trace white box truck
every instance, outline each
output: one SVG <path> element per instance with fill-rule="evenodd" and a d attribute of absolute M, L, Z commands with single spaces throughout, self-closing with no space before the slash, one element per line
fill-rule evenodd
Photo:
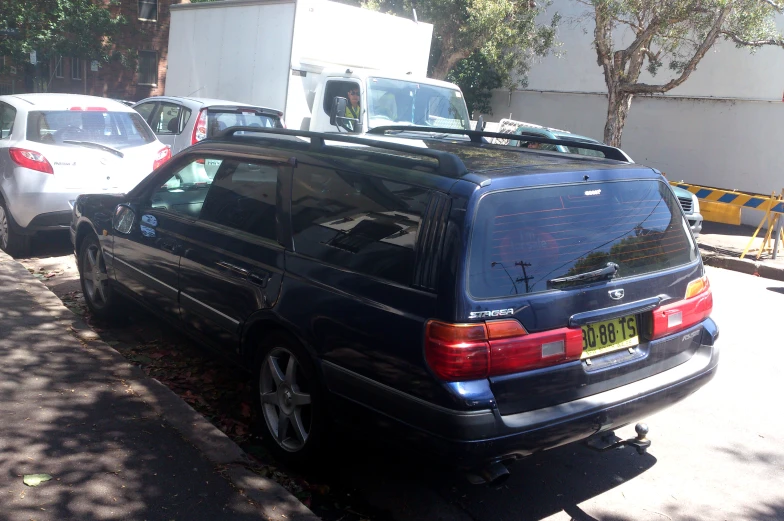
<path fill-rule="evenodd" d="M 429 24 L 325 0 L 227 0 L 216 2 L 172 5 L 165 95 L 222 99 L 283 110 L 287 128 L 325 132 L 353 131 L 361 133 L 378 126 L 409 125 L 470 129 L 470 121 L 462 93 L 455 84 L 426 78 L 433 26 Z M 331 118 L 336 110 L 345 110 L 337 116 L 354 119 L 351 112 L 335 105 L 335 97 L 346 98 L 350 90 L 358 90 L 360 95 L 359 114 L 355 121 Z"/>

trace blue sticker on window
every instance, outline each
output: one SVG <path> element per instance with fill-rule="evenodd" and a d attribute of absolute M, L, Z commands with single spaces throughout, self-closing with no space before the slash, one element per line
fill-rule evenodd
<path fill-rule="evenodd" d="M 141 217 L 141 221 L 154 227 L 158 225 L 157 221 L 156 217 L 155 217 L 151 215 L 144 215 Z"/>
<path fill-rule="evenodd" d="M 156 232 L 154 229 L 147 226 L 141 225 L 140 227 L 142 234 L 146 237 L 154 237 L 156 236 Z"/>

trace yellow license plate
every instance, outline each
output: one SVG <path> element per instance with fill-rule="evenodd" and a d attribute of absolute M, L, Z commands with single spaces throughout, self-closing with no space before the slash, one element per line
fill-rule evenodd
<path fill-rule="evenodd" d="M 639 345 L 639 328 L 636 314 L 611 320 L 593 323 L 582 326 L 583 346 L 582 359 Z"/>

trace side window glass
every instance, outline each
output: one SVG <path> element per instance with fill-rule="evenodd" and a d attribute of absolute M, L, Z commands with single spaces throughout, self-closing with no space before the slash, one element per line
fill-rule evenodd
<path fill-rule="evenodd" d="M 182 106 L 181 111 L 181 115 L 179 128 L 177 133 L 180 134 L 182 133 L 190 118 L 191 114 L 191 110 Z"/>
<path fill-rule="evenodd" d="M 8 139 L 11 134 L 16 114 L 16 110 L 12 106 L 5 104 L 0 104 L 0 139 Z"/>
<path fill-rule="evenodd" d="M 209 170 L 217 171 L 223 161 L 219 159 L 209 158 L 198 158 L 179 168 L 154 191 L 150 203 L 152 208 L 165 210 L 195 219 L 199 218 L 209 188 L 212 182 L 212 177 L 208 174 Z"/>
<path fill-rule="evenodd" d="M 148 122 L 150 121 L 150 117 L 155 107 L 156 102 L 147 102 L 134 107 L 134 111 L 135 110 Z"/>
<path fill-rule="evenodd" d="M 156 125 L 153 129 L 157 134 L 172 135 L 179 134 L 180 130 L 179 125 L 179 117 L 182 107 L 178 105 L 170 103 L 161 103 L 161 107 L 156 118 Z"/>
<path fill-rule="evenodd" d="M 215 175 L 201 212 L 200 220 L 206 221 L 240 230 L 266 239 L 277 240 L 276 203 L 277 185 L 280 166 L 272 164 L 239 162 L 226 160 L 222 162 Z"/>
<path fill-rule="evenodd" d="M 342 97 L 348 99 L 348 105 L 351 105 L 351 99 L 349 99 L 349 92 L 354 91 L 360 93 L 360 88 L 358 83 L 354 81 L 333 80 L 327 82 L 325 86 L 325 94 L 323 104 L 323 110 L 329 117 L 333 101 L 335 97 Z M 358 95 L 355 100 L 360 108 L 365 105 L 364 100 L 361 100 Z M 354 108 L 355 112 L 358 112 L 355 106 Z M 347 105 L 347 113 L 349 109 Z"/>
<path fill-rule="evenodd" d="M 310 168 L 300 165 L 294 172 L 294 182 L 292 196 L 292 219 L 294 243 L 297 252 L 331 264 L 406 285 L 410 284 L 413 274 L 416 242 L 421 219 L 427 205 L 429 192 L 425 189 L 394 181 L 319 168 Z"/>

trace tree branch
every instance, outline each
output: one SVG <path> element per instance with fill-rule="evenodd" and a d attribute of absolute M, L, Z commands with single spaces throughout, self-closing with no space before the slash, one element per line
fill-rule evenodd
<path fill-rule="evenodd" d="M 784 41 L 781 37 L 764 40 L 746 40 L 740 37 L 735 33 L 724 31 L 720 33 L 739 45 L 747 47 L 756 47 L 769 46 L 767 45 L 784 47 Z"/>
<path fill-rule="evenodd" d="M 765 3 L 769 5 L 774 8 L 777 12 L 780 12 L 784 11 L 784 5 L 778 3 L 773 1 L 774 0 L 761 0 Z"/>
<path fill-rule="evenodd" d="M 720 33 L 725 19 L 731 7 L 726 5 L 720 12 L 713 24 L 705 39 L 697 49 L 692 57 L 684 68 L 680 76 L 662 85 L 655 85 L 639 83 L 628 83 L 624 82 L 619 86 L 621 91 L 630 94 L 652 94 L 668 92 L 669 91 L 685 82 L 707 52 L 714 44 Z"/>

